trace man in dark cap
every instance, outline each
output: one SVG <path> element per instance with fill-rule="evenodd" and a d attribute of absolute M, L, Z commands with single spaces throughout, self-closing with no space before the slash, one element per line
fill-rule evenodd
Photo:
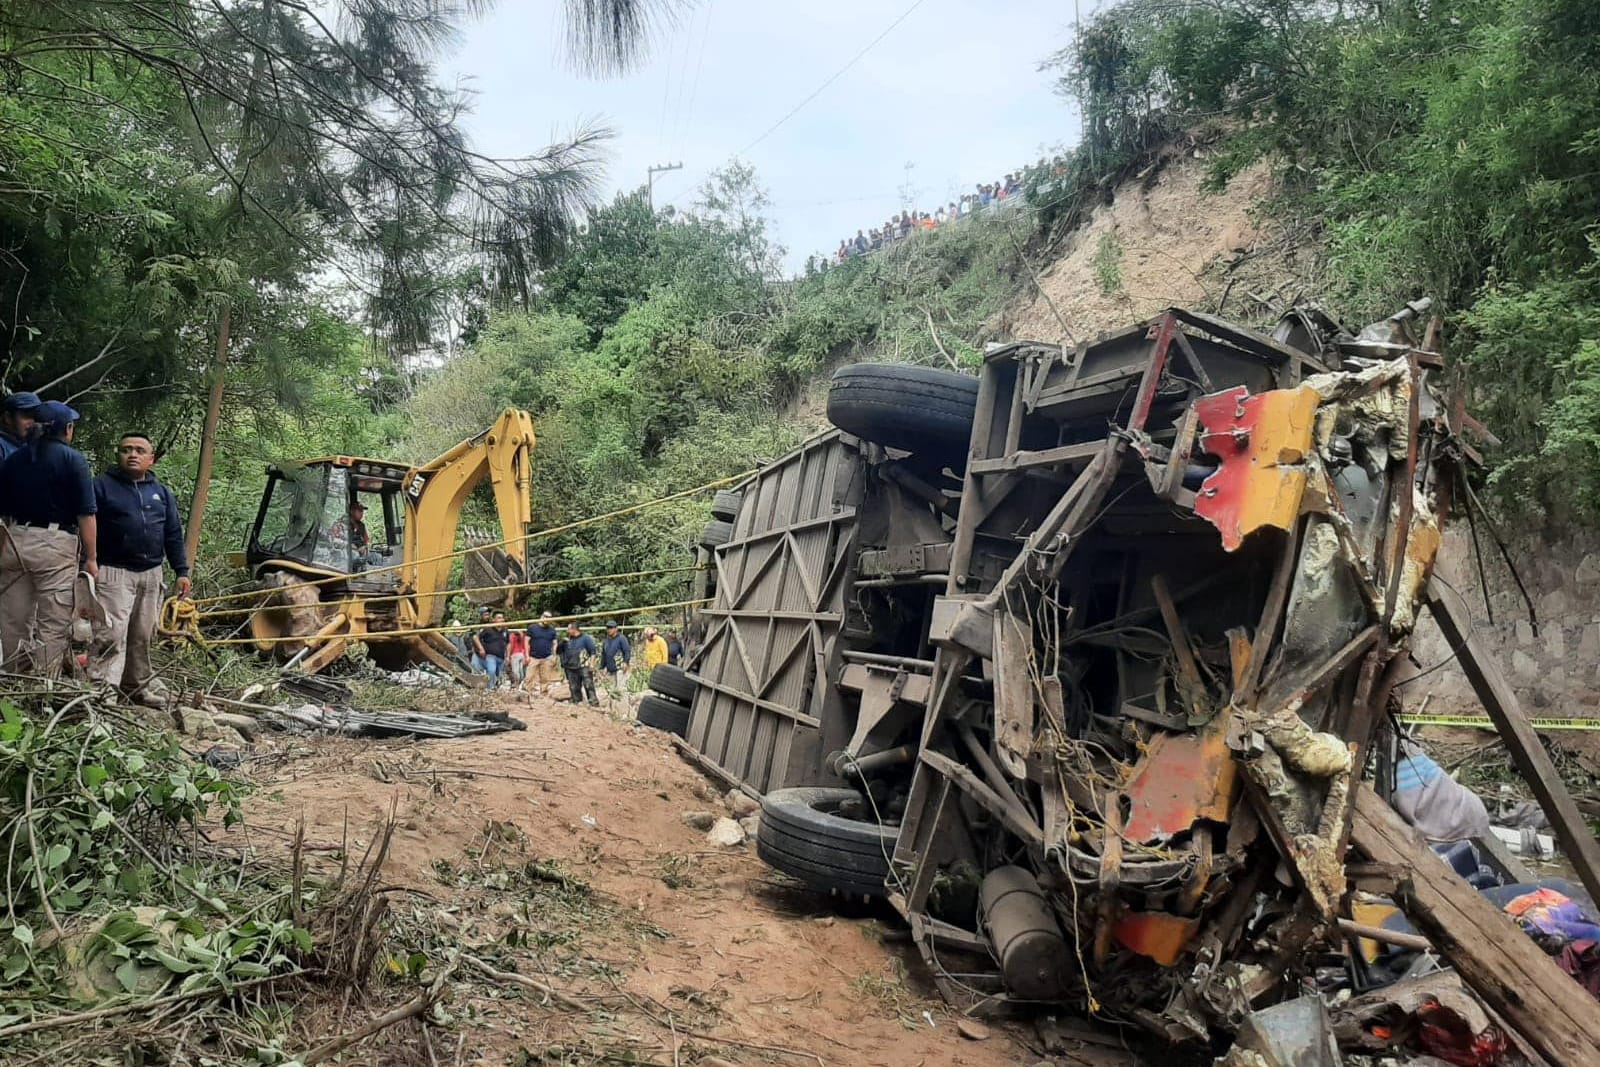
<path fill-rule="evenodd" d="M 155 707 L 163 706 L 168 698 L 159 679 L 154 678 L 148 655 L 165 594 L 162 570 L 163 559 L 172 566 L 179 596 L 188 596 L 191 586 L 182 525 L 174 495 L 150 471 L 156 460 L 151 439 L 143 432 L 128 432 L 119 441 L 116 465 L 95 480 L 97 541 L 99 566 L 98 597 L 106 618 L 96 637 L 90 672 L 92 679 L 116 686 L 138 702 Z"/>
<path fill-rule="evenodd" d="M 613 701 L 620 703 L 620 714 L 624 717 L 631 717 L 629 704 L 628 683 L 632 652 L 630 641 L 621 631 L 616 621 L 608 620 L 605 625 L 605 636 L 602 643 L 601 663 L 606 675 L 608 697 Z"/>
<path fill-rule="evenodd" d="M 63 403 L 48 400 L 36 408 L 37 432 L 27 445 L 0 462 L 0 515 L 9 520 L 8 536 L 0 560 L 0 642 L 7 668 L 30 664 L 46 677 L 58 674 L 70 645 L 76 575 L 80 569 L 92 577 L 97 575 L 96 495 L 87 460 L 70 445 L 78 413 Z"/>
<path fill-rule="evenodd" d="M 0 463 L 27 442 L 35 427 L 37 410 L 42 402 L 32 392 L 15 392 L 6 396 L 0 407 Z"/>

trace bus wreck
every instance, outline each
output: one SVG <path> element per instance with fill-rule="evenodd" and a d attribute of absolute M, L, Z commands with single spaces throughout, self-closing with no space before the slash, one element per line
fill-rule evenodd
<path fill-rule="evenodd" d="M 991 347 L 976 379 L 914 367 L 848 366 L 836 374 L 828 412 L 836 427 L 745 483 L 726 543 L 707 550 L 716 585 L 681 747 L 704 767 L 764 799 L 757 850 L 768 863 L 820 889 L 887 898 L 902 916 L 946 999 L 968 1011 L 1021 1003 L 1060 1005 L 1182 1042 L 1235 1032 L 1252 1011 L 1285 998 L 1333 950 L 1352 886 L 1347 857 L 1369 766 L 1386 758 L 1396 683 L 1429 580 L 1473 422 L 1442 386 L 1442 362 L 1419 304 L 1355 334 L 1310 308 L 1289 314 L 1271 336 L 1180 308 L 1075 350 L 1036 342 Z"/>

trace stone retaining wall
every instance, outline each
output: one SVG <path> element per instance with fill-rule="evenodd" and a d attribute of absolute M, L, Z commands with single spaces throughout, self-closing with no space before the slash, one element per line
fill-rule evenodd
<path fill-rule="evenodd" d="M 1553 543 L 1533 538 L 1518 539 L 1509 546 L 1513 561 L 1533 601 L 1536 626 L 1503 558 L 1479 524 L 1479 540 L 1484 562 L 1484 581 L 1480 579 L 1467 524 L 1461 515 L 1446 530 L 1439 574 L 1466 598 L 1478 634 L 1495 655 L 1531 714 L 1558 716 L 1600 716 L 1600 536 L 1580 535 Z M 1408 709 L 1416 710 L 1426 696 L 1428 713 L 1477 711 L 1477 701 L 1459 668 L 1452 661 L 1404 685 L 1401 691 Z M 1425 672 L 1451 657 L 1452 650 L 1424 612 L 1413 643 L 1413 655 Z M 1485 584 L 1493 620 L 1485 606 Z"/>

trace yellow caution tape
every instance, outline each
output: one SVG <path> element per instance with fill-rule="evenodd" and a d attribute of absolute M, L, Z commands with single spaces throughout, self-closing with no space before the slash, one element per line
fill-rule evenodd
<path fill-rule="evenodd" d="M 454 624 L 416 628 L 338 633 L 320 639 L 312 635 L 287 635 L 263 638 L 251 637 L 210 639 L 201 634 L 190 618 L 198 619 L 198 612 L 185 612 L 181 606 L 189 602 L 168 602 L 180 605 L 170 616 L 164 609 L 160 626 L 163 635 L 172 637 L 183 636 L 205 646 L 251 645 L 262 646 L 294 642 L 303 643 L 340 639 L 352 641 L 377 640 L 428 634 L 466 633 L 483 629 L 482 623 Z M 712 601 L 708 598 L 551 617 L 551 622 L 562 623 L 599 618 L 610 618 L 705 605 Z M 541 621 L 538 617 L 504 622 L 506 629 L 520 629 Z"/>
<path fill-rule="evenodd" d="M 1498 732 L 1494 721 L 1486 716 L 1415 715 L 1401 714 L 1398 720 L 1409 725 L 1469 727 Z M 1557 717 L 1545 717 L 1526 720 L 1536 729 L 1554 731 L 1591 731 L 1600 730 L 1600 719 Z"/>
<path fill-rule="evenodd" d="M 679 567 L 595 575 L 488 586 L 440 590 L 430 593 L 401 593 L 353 597 L 365 604 L 385 603 L 405 599 L 434 600 L 445 597 L 485 592 L 517 590 L 532 590 L 601 581 L 632 579 L 678 573 L 698 572 L 707 568 L 692 565 Z M 263 608 L 270 608 L 277 605 L 261 604 L 242 608 L 225 608 L 200 613 L 198 621 L 250 615 Z M 252 591 L 265 598 L 278 593 L 278 587 Z M 370 572 L 362 572 L 350 577 L 359 578 Z"/>

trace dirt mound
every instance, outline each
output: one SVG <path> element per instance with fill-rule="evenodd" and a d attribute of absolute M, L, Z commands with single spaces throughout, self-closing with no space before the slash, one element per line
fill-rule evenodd
<path fill-rule="evenodd" d="M 1112 202 L 1094 209 L 1086 224 L 1067 236 L 1049 264 L 1035 267 L 1046 300 L 1032 284 L 997 324 L 1002 337 L 1076 344 L 1147 318 L 1170 305 L 1183 305 L 1246 320 L 1270 320 L 1298 295 L 1313 293 L 1318 255 L 1306 235 L 1266 217 L 1259 207 L 1274 191 L 1273 167 L 1265 160 L 1246 169 L 1219 191 L 1207 190 L 1208 162 L 1204 148 L 1157 165 L 1119 187 Z"/>

